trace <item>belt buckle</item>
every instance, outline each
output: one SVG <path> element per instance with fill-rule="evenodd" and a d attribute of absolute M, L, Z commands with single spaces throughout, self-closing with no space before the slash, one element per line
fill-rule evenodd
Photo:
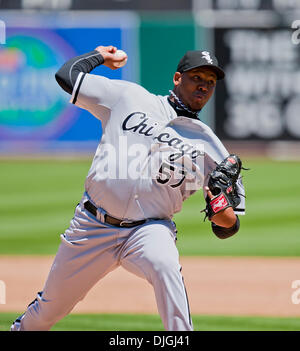
<path fill-rule="evenodd" d="M 131 221 L 124 221 L 122 220 L 119 225 L 120 227 L 124 227 L 125 225 L 123 224 L 130 224 L 135 222 Z"/>

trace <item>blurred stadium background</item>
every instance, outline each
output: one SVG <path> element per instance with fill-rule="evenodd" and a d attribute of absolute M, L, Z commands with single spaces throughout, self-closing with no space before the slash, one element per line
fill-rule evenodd
<path fill-rule="evenodd" d="M 101 123 L 86 112 L 68 103 L 69 97 L 56 83 L 54 74 L 67 59 L 92 50 L 99 45 L 114 45 L 126 51 L 129 57 L 127 66 L 114 72 L 101 65 L 93 72 L 115 79 L 124 79 L 137 82 L 153 93 L 166 95 L 172 87 L 172 77 L 179 60 L 188 49 L 206 49 L 214 52 L 227 75 L 226 80 L 218 84 L 215 96 L 202 111 L 201 119 L 213 128 L 230 152 L 239 154 L 250 171 L 243 174 L 247 193 L 247 216 L 242 218 L 241 233 L 225 242 L 213 238 L 208 223 L 203 224 L 198 211 L 204 207 L 202 196 L 196 195 L 186 202 L 182 212 L 176 216 L 179 233 L 178 247 L 182 256 L 291 257 L 297 259 L 300 252 L 299 223 L 300 189 L 300 0 L 163 0 L 98 0 L 0 0 L 0 219 L 0 259 L 10 255 L 55 255 L 60 234 L 67 226 L 83 190 L 83 184 L 95 150 L 101 137 Z M 269 322 L 245 320 L 212 319 L 195 316 L 198 328 L 224 329 L 227 322 L 228 328 L 300 329 L 298 320 Z M 15 312 L 9 314 L 0 312 L 0 330 L 7 330 L 8 324 Z M 154 322 L 144 328 L 161 328 L 160 321 Z M 60 328 L 72 328 L 72 320 L 65 324 Z M 293 305 L 297 310 L 293 315 L 300 315 L 300 305 Z M 125 324 L 126 328 L 135 328 L 138 324 Z M 114 328 L 113 320 L 107 328 Z M 293 293 L 289 284 L 287 292 Z M 294 279 L 300 279 L 300 273 Z"/>

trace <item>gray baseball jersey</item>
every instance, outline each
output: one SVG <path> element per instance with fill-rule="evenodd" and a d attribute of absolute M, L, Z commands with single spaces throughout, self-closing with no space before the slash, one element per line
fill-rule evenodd
<path fill-rule="evenodd" d="M 110 80 L 104 77 L 81 73 L 77 79 L 71 100 L 74 104 L 91 112 L 94 116 L 102 121 L 103 135 L 85 183 L 86 190 L 93 202 L 113 216 L 121 219 L 136 220 L 147 218 L 164 218 L 171 219 L 175 213 L 181 210 L 182 202 L 199 189 L 207 184 L 208 173 L 228 155 L 228 151 L 209 127 L 200 121 L 186 117 L 177 117 L 176 113 L 167 100 L 167 96 L 158 96 L 150 93 L 142 87 L 136 84 L 119 80 Z M 236 209 L 236 213 L 243 214 L 245 210 L 244 196 L 241 196 L 241 203 Z M 244 191 L 241 181 L 238 181 L 239 193 L 244 195 Z"/>

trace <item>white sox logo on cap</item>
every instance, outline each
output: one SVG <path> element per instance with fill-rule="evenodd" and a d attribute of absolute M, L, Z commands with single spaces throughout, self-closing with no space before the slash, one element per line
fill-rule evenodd
<path fill-rule="evenodd" d="M 213 61 L 211 57 L 210 58 L 210 53 L 207 51 L 203 51 L 202 53 L 202 57 L 207 60 L 208 63 L 213 64 Z"/>
<path fill-rule="evenodd" d="M 225 75 L 224 71 L 218 66 L 218 62 L 216 57 L 211 53 L 208 51 L 195 50 L 191 50 L 186 52 L 186 53 L 181 59 L 178 64 L 177 69 L 178 72 L 182 73 L 195 68 L 203 66 L 210 66 L 214 70 L 217 75 L 217 79 L 222 79 L 226 76 Z"/>

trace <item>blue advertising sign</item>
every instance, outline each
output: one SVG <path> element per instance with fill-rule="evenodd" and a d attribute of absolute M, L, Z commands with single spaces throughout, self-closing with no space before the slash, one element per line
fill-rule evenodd
<path fill-rule="evenodd" d="M 130 13 L 101 12 L 85 13 L 45 14 L 38 13 L 23 15 L 0 12 L 0 18 L 6 25 L 6 43 L 0 47 L 0 153 L 10 153 L 39 152 L 55 150 L 79 150 L 94 151 L 101 137 L 101 123 L 89 113 L 74 106 L 69 103 L 70 96 L 59 87 L 55 79 L 55 73 L 69 58 L 91 51 L 100 45 L 113 45 L 127 52 L 128 56 L 128 63 L 124 68 L 113 71 L 104 66 L 97 67 L 92 73 L 100 74 L 113 79 L 122 79 L 138 81 L 137 29 L 138 23 L 134 14 Z"/>

